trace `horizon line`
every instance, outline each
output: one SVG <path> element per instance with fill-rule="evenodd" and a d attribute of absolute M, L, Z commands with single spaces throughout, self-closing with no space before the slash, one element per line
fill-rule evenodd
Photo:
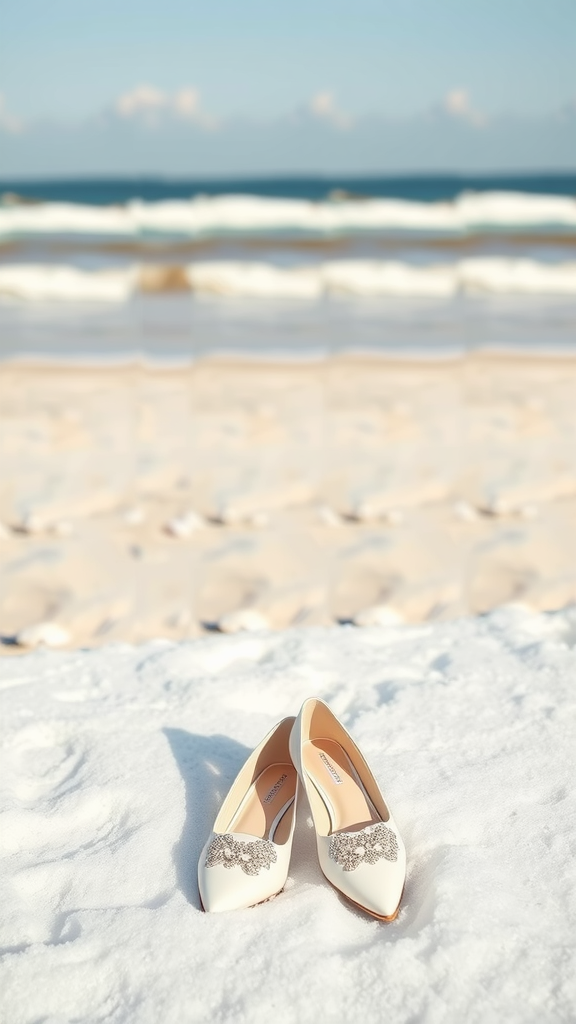
<path fill-rule="evenodd" d="M 468 178 L 487 179 L 494 177 L 505 178 L 533 178 L 538 177 L 561 178 L 576 178 L 576 165 L 574 169 L 536 168 L 529 170 L 481 170 L 477 171 L 435 170 L 428 171 L 424 170 L 349 172 L 345 171 L 249 172 L 218 172 L 198 174 L 171 174 L 163 172 L 147 172 L 121 173 L 115 172 L 37 175 L 32 172 L 6 176 L 0 174 L 0 186 L 20 182 L 46 182 L 135 181 L 197 182 L 218 181 L 265 181 L 331 180 L 338 178 L 357 181 L 413 179 L 464 179 Z"/>

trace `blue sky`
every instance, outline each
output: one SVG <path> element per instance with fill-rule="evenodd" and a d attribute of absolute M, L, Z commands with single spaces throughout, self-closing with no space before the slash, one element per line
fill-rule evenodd
<path fill-rule="evenodd" d="M 290 143 L 298 117 L 302 170 L 350 161 L 368 170 L 393 168 L 395 144 L 401 146 L 400 161 L 418 168 L 427 159 L 418 140 L 425 124 L 432 162 L 498 167 L 501 163 L 522 167 L 540 159 L 540 166 L 569 166 L 576 101 L 576 0 L 293 0 L 289 5 L 260 0 L 205 2 L 126 0 L 22 0 L 4 10 L 0 58 L 0 173 L 55 173 L 96 171 L 255 171 L 276 158 L 267 145 L 276 148 L 279 170 L 290 161 Z M 104 150 L 93 154 L 89 142 L 95 123 L 109 125 L 99 138 Z M 254 167 L 239 140 L 246 121 L 250 123 Z M 163 161 L 158 155 L 159 138 L 165 151 Z M 430 117 L 437 127 L 430 137 Z"/>

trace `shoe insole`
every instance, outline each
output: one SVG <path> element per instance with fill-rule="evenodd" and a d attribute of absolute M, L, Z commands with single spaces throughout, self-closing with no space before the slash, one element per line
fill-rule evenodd
<path fill-rule="evenodd" d="M 293 807 L 297 782 L 297 773 L 292 764 L 276 763 L 265 768 L 251 786 L 231 822 L 227 831 L 237 833 L 244 833 L 264 839 L 274 840 L 278 845 L 282 845 L 289 837 L 293 811 L 287 814 Z"/>
<path fill-rule="evenodd" d="M 303 767 L 315 787 L 329 814 L 332 832 L 348 829 L 356 831 L 382 819 L 371 803 L 352 763 L 346 752 L 337 741 L 326 738 L 319 738 L 305 742 L 302 753 Z"/>

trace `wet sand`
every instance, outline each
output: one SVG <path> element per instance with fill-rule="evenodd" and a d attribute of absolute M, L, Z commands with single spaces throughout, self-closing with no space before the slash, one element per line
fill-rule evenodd
<path fill-rule="evenodd" d="M 73 646 L 197 635 L 209 628 L 235 629 L 353 621 L 362 626 L 399 619 L 414 622 L 484 612 L 503 603 L 520 602 L 537 609 L 556 609 L 576 600 L 576 359 L 483 355 L 423 362 L 346 355 L 312 363 L 257 362 L 217 358 L 200 360 L 188 369 L 163 369 L 134 365 L 103 368 L 8 362 L 0 367 L 0 649 L 6 655 L 42 640 Z"/>

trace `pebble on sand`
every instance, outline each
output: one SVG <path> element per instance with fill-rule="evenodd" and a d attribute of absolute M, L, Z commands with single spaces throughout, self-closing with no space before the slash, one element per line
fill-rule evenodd
<path fill-rule="evenodd" d="M 335 511 L 330 505 L 320 505 L 317 509 L 317 515 L 320 522 L 327 527 L 337 527 L 342 526 L 343 522 L 342 518 L 337 511 Z"/>
<path fill-rule="evenodd" d="M 477 509 L 465 500 L 457 500 L 453 506 L 453 511 L 456 518 L 464 522 L 473 522 L 477 521 L 479 517 Z"/>
<path fill-rule="evenodd" d="M 47 529 L 47 525 L 44 519 L 36 513 L 28 512 L 22 518 L 19 524 L 20 531 L 26 534 L 32 535 L 42 533 Z"/>
<path fill-rule="evenodd" d="M 244 608 L 226 614 L 219 619 L 217 625 L 220 632 L 232 634 L 244 631 L 251 632 L 255 632 L 269 629 L 270 625 L 266 617 L 256 609 L 248 608 Z"/>
<path fill-rule="evenodd" d="M 196 530 L 200 529 L 205 526 L 205 522 L 199 514 L 193 511 L 190 511 L 180 516 L 175 517 L 167 521 L 164 526 L 164 531 L 170 535 L 177 538 L 184 538 L 189 536 Z"/>
<path fill-rule="evenodd" d="M 353 623 L 357 626 L 361 627 L 382 626 L 398 625 L 403 621 L 401 615 L 389 605 L 383 604 L 377 604 L 365 608 L 356 613 L 352 618 Z"/>
<path fill-rule="evenodd" d="M 358 503 L 355 507 L 353 512 L 353 516 L 357 521 L 369 523 L 380 520 L 392 525 L 401 525 L 404 521 L 404 514 L 400 508 L 380 508 L 378 503 L 366 499 Z"/>
<path fill-rule="evenodd" d="M 233 504 L 228 504 L 221 507 L 218 514 L 218 521 L 222 524 L 228 526 L 234 526 L 249 525 L 260 528 L 266 527 L 269 523 L 269 514 L 263 510 L 245 510 Z"/>
<path fill-rule="evenodd" d="M 69 632 L 62 626 L 54 622 L 45 621 L 25 628 L 17 633 L 16 638 L 17 644 L 22 647 L 33 648 L 40 646 L 57 647 L 64 646 L 70 642 L 71 636 Z"/>

